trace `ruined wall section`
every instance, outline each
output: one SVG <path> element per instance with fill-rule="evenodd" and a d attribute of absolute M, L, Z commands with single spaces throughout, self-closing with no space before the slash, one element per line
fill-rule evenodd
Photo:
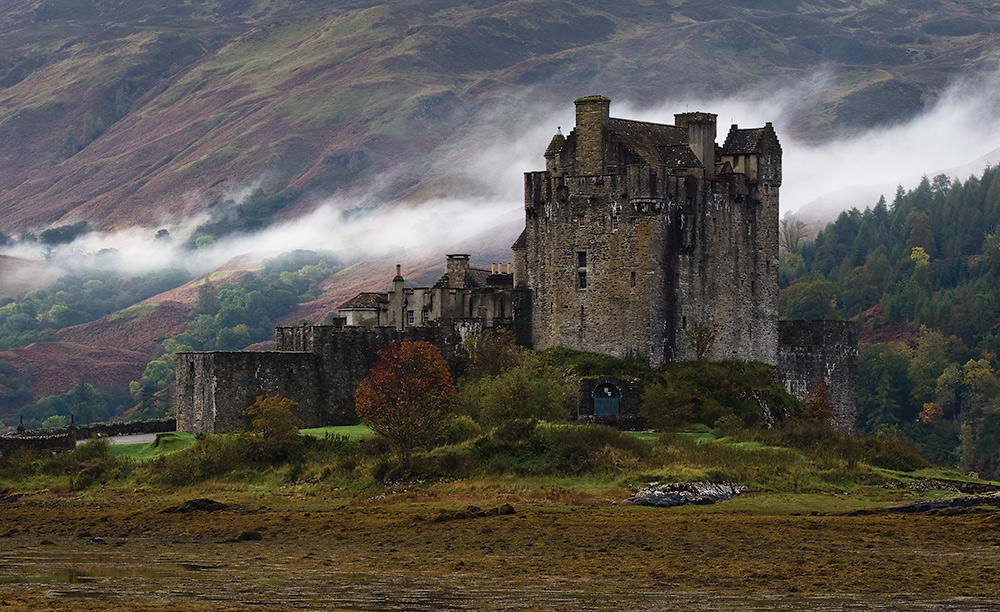
<path fill-rule="evenodd" d="M 328 406 L 325 380 L 321 377 L 317 356 L 307 353 L 273 352 L 213 352 L 209 353 L 179 353 L 177 357 L 177 430 L 190 433 L 218 433 L 247 428 L 242 412 L 260 395 L 276 395 L 289 398 L 298 403 L 294 412 L 303 427 L 313 427 L 327 424 Z"/>
<path fill-rule="evenodd" d="M 780 336 L 778 372 L 782 383 L 790 393 L 803 400 L 816 391 L 816 382 L 821 379 L 825 384 L 828 397 L 840 426 L 853 435 L 856 431 L 857 411 L 856 395 L 858 372 L 858 333 L 856 323 L 849 321 L 818 320 L 814 321 L 779 321 Z"/>
<path fill-rule="evenodd" d="M 217 433 L 245 428 L 247 424 L 241 413 L 260 395 L 276 395 L 289 398 L 298 403 L 295 413 L 304 427 L 355 423 L 353 396 L 358 384 L 366 377 L 378 357 L 378 350 L 390 341 L 425 340 L 438 347 L 455 373 L 465 366 L 461 343 L 462 337 L 456 326 L 412 327 L 400 332 L 394 328 L 340 328 L 333 326 L 296 326 L 276 328 L 276 350 L 264 352 L 218 352 L 178 353 L 175 369 L 177 382 L 176 397 L 177 430 L 192 433 Z M 481 330 L 468 321 L 461 321 L 459 327 L 470 334 Z"/>

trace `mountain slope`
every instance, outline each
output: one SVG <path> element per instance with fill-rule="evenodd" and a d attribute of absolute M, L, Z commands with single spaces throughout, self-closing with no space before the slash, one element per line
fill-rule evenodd
<path fill-rule="evenodd" d="M 86 219 L 96 227 L 153 226 L 200 212 L 218 211 L 250 185 L 273 197 L 249 214 L 260 221 L 297 215 L 333 192 L 383 200 L 441 195 L 441 168 L 433 163 L 482 123 L 510 121 L 537 104 L 556 104 L 595 91 L 647 103 L 678 95 L 733 94 L 824 74 L 830 87 L 808 92 L 791 125 L 799 136 L 820 138 L 854 128 L 905 119 L 930 103 L 955 74 L 995 69 L 994 45 L 1000 17 L 987 2 L 946 3 L 930 0 L 901 7 L 863 2 L 712 2 L 696 0 L 652 4 L 627 0 L 609 8 L 595 1 L 518 0 L 470 3 L 404 1 L 392 4 L 284 1 L 264 5 L 220 0 L 166 7 L 150 1 L 24 0 L 13 4 L 0 23 L 0 45 L 7 52 L 0 73 L 3 101 L 0 112 L 0 230 L 9 234 Z"/>

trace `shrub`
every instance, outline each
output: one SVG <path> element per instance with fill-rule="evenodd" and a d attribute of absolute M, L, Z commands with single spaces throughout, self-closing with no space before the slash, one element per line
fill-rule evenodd
<path fill-rule="evenodd" d="M 266 461 L 284 460 L 301 446 L 297 417 L 291 411 L 297 405 L 293 400 L 276 396 L 258 396 L 255 402 L 242 413 L 250 420 L 250 429 L 245 435 L 250 451 L 256 458 Z"/>
<path fill-rule="evenodd" d="M 172 454 L 157 459 L 146 465 L 153 480 L 169 486 L 181 486 L 190 485 L 210 477 L 225 475 L 250 466 L 248 459 L 248 443 L 245 436 L 236 434 L 203 435 L 198 436 L 194 445 Z"/>
<path fill-rule="evenodd" d="M 681 362 L 668 364 L 660 375 L 648 384 L 640 399 L 640 412 L 651 425 L 664 429 L 670 429 L 687 422 L 694 422 L 712 425 L 727 415 L 737 416 L 746 427 L 768 426 L 789 418 L 801 416 L 805 406 L 775 381 L 772 367 L 765 364 L 730 361 L 726 362 Z"/>
<path fill-rule="evenodd" d="M 92 438 L 83 444 L 76 446 L 72 451 L 54 454 L 45 468 L 49 474 L 69 476 L 71 489 L 80 490 L 98 482 L 103 483 L 126 476 L 130 472 L 132 465 L 131 460 L 117 457 L 110 452 L 110 444 L 107 438 Z"/>

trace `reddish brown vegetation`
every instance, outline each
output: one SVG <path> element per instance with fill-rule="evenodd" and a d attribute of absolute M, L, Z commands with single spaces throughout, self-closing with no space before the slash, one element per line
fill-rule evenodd
<path fill-rule="evenodd" d="M 45 342 L 0 352 L 0 360 L 9 362 L 21 372 L 30 364 L 36 368 L 29 384 L 34 398 L 68 392 L 81 380 L 100 386 L 109 385 L 127 386 L 130 381 L 138 379 L 150 359 L 146 354 L 121 348 L 105 347 L 99 348 L 67 342 Z"/>

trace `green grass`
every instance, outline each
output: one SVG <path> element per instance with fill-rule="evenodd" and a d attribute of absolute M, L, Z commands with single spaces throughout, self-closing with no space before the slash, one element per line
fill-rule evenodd
<path fill-rule="evenodd" d="M 125 457 L 140 461 L 146 461 L 168 455 L 193 445 L 196 439 L 195 435 L 175 431 L 159 433 L 155 441 L 148 443 L 110 446 L 109 450 L 111 454 L 117 457 Z M 323 439 L 322 438 L 339 436 L 352 440 L 361 440 L 369 438 L 375 434 L 363 424 L 347 426 L 331 426 L 299 430 L 302 435 Z"/>
<path fill-rule="evenodd" d="M 361 424 L 346 426 L 331 426 L 303 429 L 300 430 L 300 434 L 317 438 L 335 437 L 334 436 L 344 437 L 350 440 L 361 440 L 369 438 L 375 434 L 366 426 Z"/>
<path fill-rule="evenodd" d="M 118 311 L 110 315 L 109 321 L 121 321 L 139 319 L 156 310 L 159 305 L 156 301 L 136 304 Z"/>
<path fill-rule="evenodd" d="M 113 456 L 129 458 L 139 461 L 146 461 L 170 454 L 192 445 L 196 439 L 196 435 L 173 431 L 158 433 L 156 438 L 153 442 L 140 444 L 116 445 L 109 446 L 109 451 Z"/>

